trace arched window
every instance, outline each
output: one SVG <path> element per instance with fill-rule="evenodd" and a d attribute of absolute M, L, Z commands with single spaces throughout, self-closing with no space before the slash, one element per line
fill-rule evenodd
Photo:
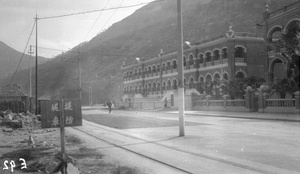
<path fill-rule="evenodd" d="M 245 77 L 244 73 L 242 72 L 237 72 L 236 74 L 236 78 L 239 79 L 244 79 Z"/>
<path fill-rule="evenodd" d="M 149 66 L 148 69 L 148 74 L 151 74 L 151 66 Z"/>
<path fill-rule="evenodd" d="M 171 88 L 171 81 L 169 79 L 167 82 L 167 90 L 170 90 Z"/>
<path fill-rule="evenodd" d="M 199 80 L 200 83 L 203 83 L 204 82 L 204 78 L 202 77 L 200 77 Z"/>
<path fill-rule="evenodd" d="M 154 81 L 153 86 L 153 90 L 155 93 L 156 89 L 156 83 Z"/>
<path fill-rule="evenodd" d="M 177 67 L 177 62 L 178 61 L 174 60 L 172 62 L 172 69 L 176 69 Z"/>
<path fill-rule="evenodd" d="M 245 49 L 242 47 L 239 46 L 235 48 L 235 57 L 238 58 L 244 58 L 245 54 Z"/>
<path fill-rule="evenodd" d="M 280 26 L 276 26 L 272 27 L 269 31 L 268 36 L 268 42 L 276 42 L 282 39 L 282 27 Z"/>
<path fill-rule="evenodd" d="M 220 60 L 220 51 L 218 50 L 214 50 L 214 60 Z"/>
<path fill-rule="evenodd" d="M 219 81 L 220 79 L 220 75 L 221 74 L 217 73 L 215 74 L 214 75 L 214 80 Z"/>
<path fill-rule="evenodd" d="M 163 63 L 162 66 L 162 71 L 165 71 L 166 69 L 165 63 Z"/>
<path fill-rule="evenodd" d="M 222 51 L 222 56 L 224 59 L 228 58 L 228 52 L 227 48 L 223 48 Z"/>
<path fill-rule="evenodd" d="M 151 92 L 151 87 L 152 87 L 150 82 L 148 85 L 148 91 Z"/>
<path fill-rule="evenodd" d="M 170 70 L 171 68 L 171 62 L 167 62 L 167 70 Z"/>
<path fill-rule="evenodd" d="M 204 93 L 205 85 L 204 81 L 204 77 L 201 76 L 199 79 L 198 91 L 202 94 Z"/>
<path fill-rule="evenodd" d="M 135 88 L 134 93 L 137 93 L 138 91 L 138 87 L 136 85 Z"/>
<path fill-rule="evenodd" d="M 135 67 L 134 72 L 134 76 L 137 76 L 137 69 Z"/>
<path fill-rule="evenodd" d="M 158 81 L 157 86 L 157 91 L 160 91 L 160 83 Z"/>
<path fill-rule="evenodd" d="M 189 65 L 194 65 L 194 58 L 193 54 L 190 54 L 189 59 Z"/>
<path fill-rule="evenodd" d="M 160 72 L 160 65 L 157 65 L 157 72 Z"/>
<path fill-rule="evenodd" d="M 189 87 L 190 89 L 194 88 L 194 78 L 192 76 L 189 80 Z"/>
<path fill-rule="evenodd" d="M 163 82 L 162 85 L 162 89 L 163 91 L 166 90 L 166 82 Z"/>
<path fill-rule="evenodd" d="M 139 85 L 139 89 L 138 92 L 141 93 L 142 93 L 142 87 L 143 86 Z"/>
<path fill-rule="evenodd" d="M 204 62 L 203 54 L 199 54 L 199 64 L 203 64 Z"/>
<path fill-rule="evenodd" d="M 206 82 L 211 82 L 212 80 L 212 79 L 211 75 L 207 75 L 205 81 Z"/>
<path fill-rule="evenodd" d="M 138 68 L 138 75 L 140 76 L 142 74 L 141 70 L 142 72 L 141 68 Z"/>
<path fill-rule="evenodd" d="M 208 52 L 204 55 L 206 55 L 206 62 L 211 62 L 212 58 L 211 57 L 211 52 Z"/>
<path fill-rule="evenodd" d="M 223 75 L 223 79 L 228 80 L 229 78 L 227 73 L 224 73 Z"/>
<path fill-rule="evenodd" d="M 152 68 L 152 73 L 156 73 L 156 66 L 154 64 Z"/>
<path fill-rule="evenodd" d="M 176 91 L 177 87 L 177 80 L 175 79 L 173 79 L 173 89 L 175 89 Z"/>

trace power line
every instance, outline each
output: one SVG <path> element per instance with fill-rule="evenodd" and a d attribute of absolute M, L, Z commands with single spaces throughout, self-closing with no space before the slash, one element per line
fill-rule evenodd
<path fill-rule="evenodd" d="M 14 74 L 9 83 L 9 86 L 13 80 L 14 79 L 17 72 L 19 68 L 23 58 L 25 54 L 25 52 L 27 48 L 29 42 L 32 35 L 33 31 L 34 28 L 36 23 L 34 21 L 34 24 L 32 28 L 31 32 L 28 39 L 24 50 L 21 57 L 16 70 L 15 70 Z"/>
<path fill-rule="evenodd" d="M 102 14 L 103 11 L 101 11 L 101 12 L 98 16 L 96 20 L 95 20 L 93 24 L 84 38 L 83 41 L 85 40 L 92 29 Z M 105 9 L 106 7 L 110 1 L 111 0 L 108 0 L 104 7 Z"/>
<path fill-rule="evenodd" d="M 68 50 L 53 49 L 55 48 L 42 47 L 38 46 L 39 49 L 51 50 L 53 51 L 64 52 Z M 35 48 L 35 45 L 31 45 L 34 46 Z"/>
<path fill-rule="evenodd" d="M 21 33 L 17 35 L 17 37 L 9 44 L 11 45 L 25 32 L 30 25 L 32 25 L 32 23 L 29 23 Z M 5 50 L 5 51 L 1 53 L 0 57 L 2 57 L 2 55 L 4 55 L 8 49 Z"/>
<path fill-rule="evenodd" d="M 116 8 L 112 15 L 110 17 L 103 26 L 101 30 L 99 31 L 103 30 L 103 29 L 110 20 L 114 15 L 118 9 L 119 8 Z M 120 7 L 124 1 L 125 0 L 122 0 L 122 1 L 119 6 Z"/>
<path fill-rule="evenodd" d="M 154 55 L 135 55 L 121 54 L 105 53 L 97 53 L 93 55 L 100 56 L 108 56 L 123 57 L 143 57 L 147 56 L 150 57 Z M 69 53 L 73 52 L 74 53 L 78 53 L 77 50 L 70 50 L 72 51 L 56 49 L 44 47 L 37 47 L 40 49 L 50 50 L 62 52 L 66 52 L 66 54 Z M 81 51 L 81 55 L 89 54 L 90 53 L 82 52 Z M 35 45 L 31 45 L 34 47 L 35 47 Z"/>
<path fill-rule="evenodd" d="M 157 1 L 153 1 L 142 3 L 130 5 L 126 5 L 117 7 L 105 8 L 97 10 L 88 11 L 75 13 L 61 15 L 45 17 L 38 18 L 38 20 L 49 19 L 65 17 L 77 15 L 79 15 L 93 13 L 102 11 L 106 11 L 116 9 L 130 8 L 132 7 L 139 6 L 151 3 L 155 3 L 164 1 L 166 0 L 155 0 Z"/>

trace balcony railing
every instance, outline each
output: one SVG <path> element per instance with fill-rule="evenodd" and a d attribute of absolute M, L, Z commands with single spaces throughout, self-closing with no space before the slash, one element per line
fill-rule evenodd
<path fill-rule="evenodd" d="M 217 65 L 222 64 L 222 60 L 216 60 L 215 62 L 214 60 L 214 65 Z"/>
<path fill-rule="evenodd" d="M 200 64 L 199 65 L 200 68 L 204 67 L 204 63 L 202 63 Z"/>
<path fill-rule="evenodd" d="M 226 58 L 227 59 L 222 59 L 223 64 L 227 64 L 228 63 L 228 59 Z"/>
<path fill-rule="evenodd" d="M 212 62 L 206 62 L 206 67 L 214 65 L 212 63 Z"/>
<path fill-rule="evenodd" d="M 245 58 L 235 58 L 235 62 L 244 63 L 245 62 Z"/>

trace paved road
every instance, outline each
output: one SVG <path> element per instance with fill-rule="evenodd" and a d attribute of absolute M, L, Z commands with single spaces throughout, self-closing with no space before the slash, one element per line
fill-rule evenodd
<path fill-rule="evenodd" d="M 300 173 L 300 122 L 291 122 L 251 119 L 212 117 L 208 117 L 196 115 L 187 115 L 186 118 L 185 137 L 178 137 L 179 132 L 177 124 L 178 116 L 175 114 L 127 111 L 114 111 L 110 116 L 106 111 L 100 110 L 84 110 L 83 113 L 85 119 L 98 123 L 96 124 L 84 120 L 84 125 L 80 129 L 87 132 L 95 137 L 99 137 L 107 142 L 90 143 L 91 146 L 107 153 L 111 153 L 112 159 L 117 154 L 116 159 L 122 159 L 131 165 L 141 167 L 150 173 L 184 173 L 184 171 L 191 173 L 296 173 Z M 159 163 L 160 162 L 182 169 L 182 171 L 165 166 Z M 136 155 L 139 153 L 149 158 L 145 159 Z M 127 149 L 136 153 L 124 152 Z M 83 133 L 76 133 L 79 135 L 84 136 Z M 156 159 L 156 162 L 150 159 Z M 91 142 L 96 140 L 88 140 Z"/>

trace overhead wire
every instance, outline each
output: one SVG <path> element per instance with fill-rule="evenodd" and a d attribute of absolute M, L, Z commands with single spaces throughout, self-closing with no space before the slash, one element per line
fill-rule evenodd
<path fill-rule="evenodd" d="M 97 18 L 94 22 L 93 24 L 84 38 L 83 41 L 85 40 L 92 29 L 97 22 L 100 17 L 101 16 L 103 11 L 101 11 Z M 108 4 L 109 4 L 110 0 L 108 0 L 104 7 L 105 9 Z"/>
<path fill-rule="evenodd" d="M 21 57 L 19 61 L 18 65 L 13 75 L 13 76 L 10 81 L 8 85 L 10 85 L 14 78 L 15 78 L 16 74 L 17 73 L 23 58 L 25 54 L 25 52 L 27 48 L 29 42 L 33 32 L 34 28 L 36 24 L 36 23 L 35 21 L 29 36 L 25 47 Z"/>
<path fill-rule="evenodd" d="M 10 43 L 11 46 L 14 42 L 15 44 L 15 42 L 27 29 L 31 24 L 32 26 L 32 23 L 29 23 L 20 34 L 16 35 L 18 36 Z M 0 56 L 1 58 L 3 54 L 4 55 L 6 53 L 7 49 L 5 51 L 0 54 Z M 33 22 L 34 22 L 34 21 L 33 20 Z"/>
<path fill-rule="evenodd" d="M 71 16 L 85 14 L 97 12 L 101 12 L 97 19 L 96 20 L 91 27 L 83 40 L 85 40 L 88 35 L 96 23 L 97 21 L 100 17 L 103 11 L 106 11 L 115 9 L 114 13 L 110 16 L 110 18 L 106 21 L 104 25 L 100 31 L 103 30 L 103 29 L 111 19 L 118 9 L 128 8 L 132 7 L 139 6 L 151 3 L 155 3 L 164 1 L 166 0 L 162 0 L 150 1 L 146 2 L 137 4 L 127 5 L 121 6 L 124 1 L 124 0 L 122 1 L 118 7 L 116 7 L 106 8 L 106 7 L 110 0 L 108 0 L 104 8 L 102 9 L 90 11 L 81 12 L 69 14 L 55 16 L 41 17 L 37 18 L 37 20 L 51 19 L 56 18 L 66 17 Z M 59 51 L 64 52 L 67 50 L 62 50 L 49 48 L 43 47 L 38 47 L 38 48 L 50 50 L 55 51 Z M 110 54 L 106 54 L 104 55 L 108 55 Z"/>
<path fill-rule="evenodd" d="M 111 19 L 114 15 L 118 9 L 119 8 L 116 8 L 112 15 L 110 17 L 103 26 L 101 30 L 103 30 L 106 25 Z M 120 7 L 124 1 L 125 0 L 122 0 L 122 1 L 119 6 Z"/>
<path fill-rule="evenodd" d="M 105 8 L 96 10 L 81 12 L 68 14 L 53 16 L 43 17 L 39 17 L 38 20 L 50 19 L 57 18 L 66 17 L 70 16 L 86 14 L 98 12 L 102 11 L 106 11 L 116 9 L 128 8 L 132 7 L 139 6 L 151 3 L 157 3 L 162 1 L 166 1 L 164 0 L 157 0 L 155 1 L 151 1 L 143 3 L 128 5 L 121 6 L 117 7 Z"/>
<path fill-rule="evenodd" d="M 94 55 L 103 56 L 117 56 L 117 57 L 121 56 L 125 57 L 128 56 L 132 56 L 130 57 L 135 56 L 137 57 L 142 56 L 146 56 L 144 55 L 133 55 L 121 54 L 105 53 L 98 53 Z M 38 49 L 42 49 L 55 51 L 60 52 L 66 52 L 71 53 L 73 52 L 77 54 L 77 50 L 66 50 L 56 49 L 44 47 L 39 47 L 38 45 Z M 151 55 L 145 55 L 148 56 L 153 56 Z M 35 45 L 31 45 L 34 47 L 35 47 Z M 85 53 L 80 53 L 83 54 Z M 86 54 L 88 54 L 87 52 Z"/>

